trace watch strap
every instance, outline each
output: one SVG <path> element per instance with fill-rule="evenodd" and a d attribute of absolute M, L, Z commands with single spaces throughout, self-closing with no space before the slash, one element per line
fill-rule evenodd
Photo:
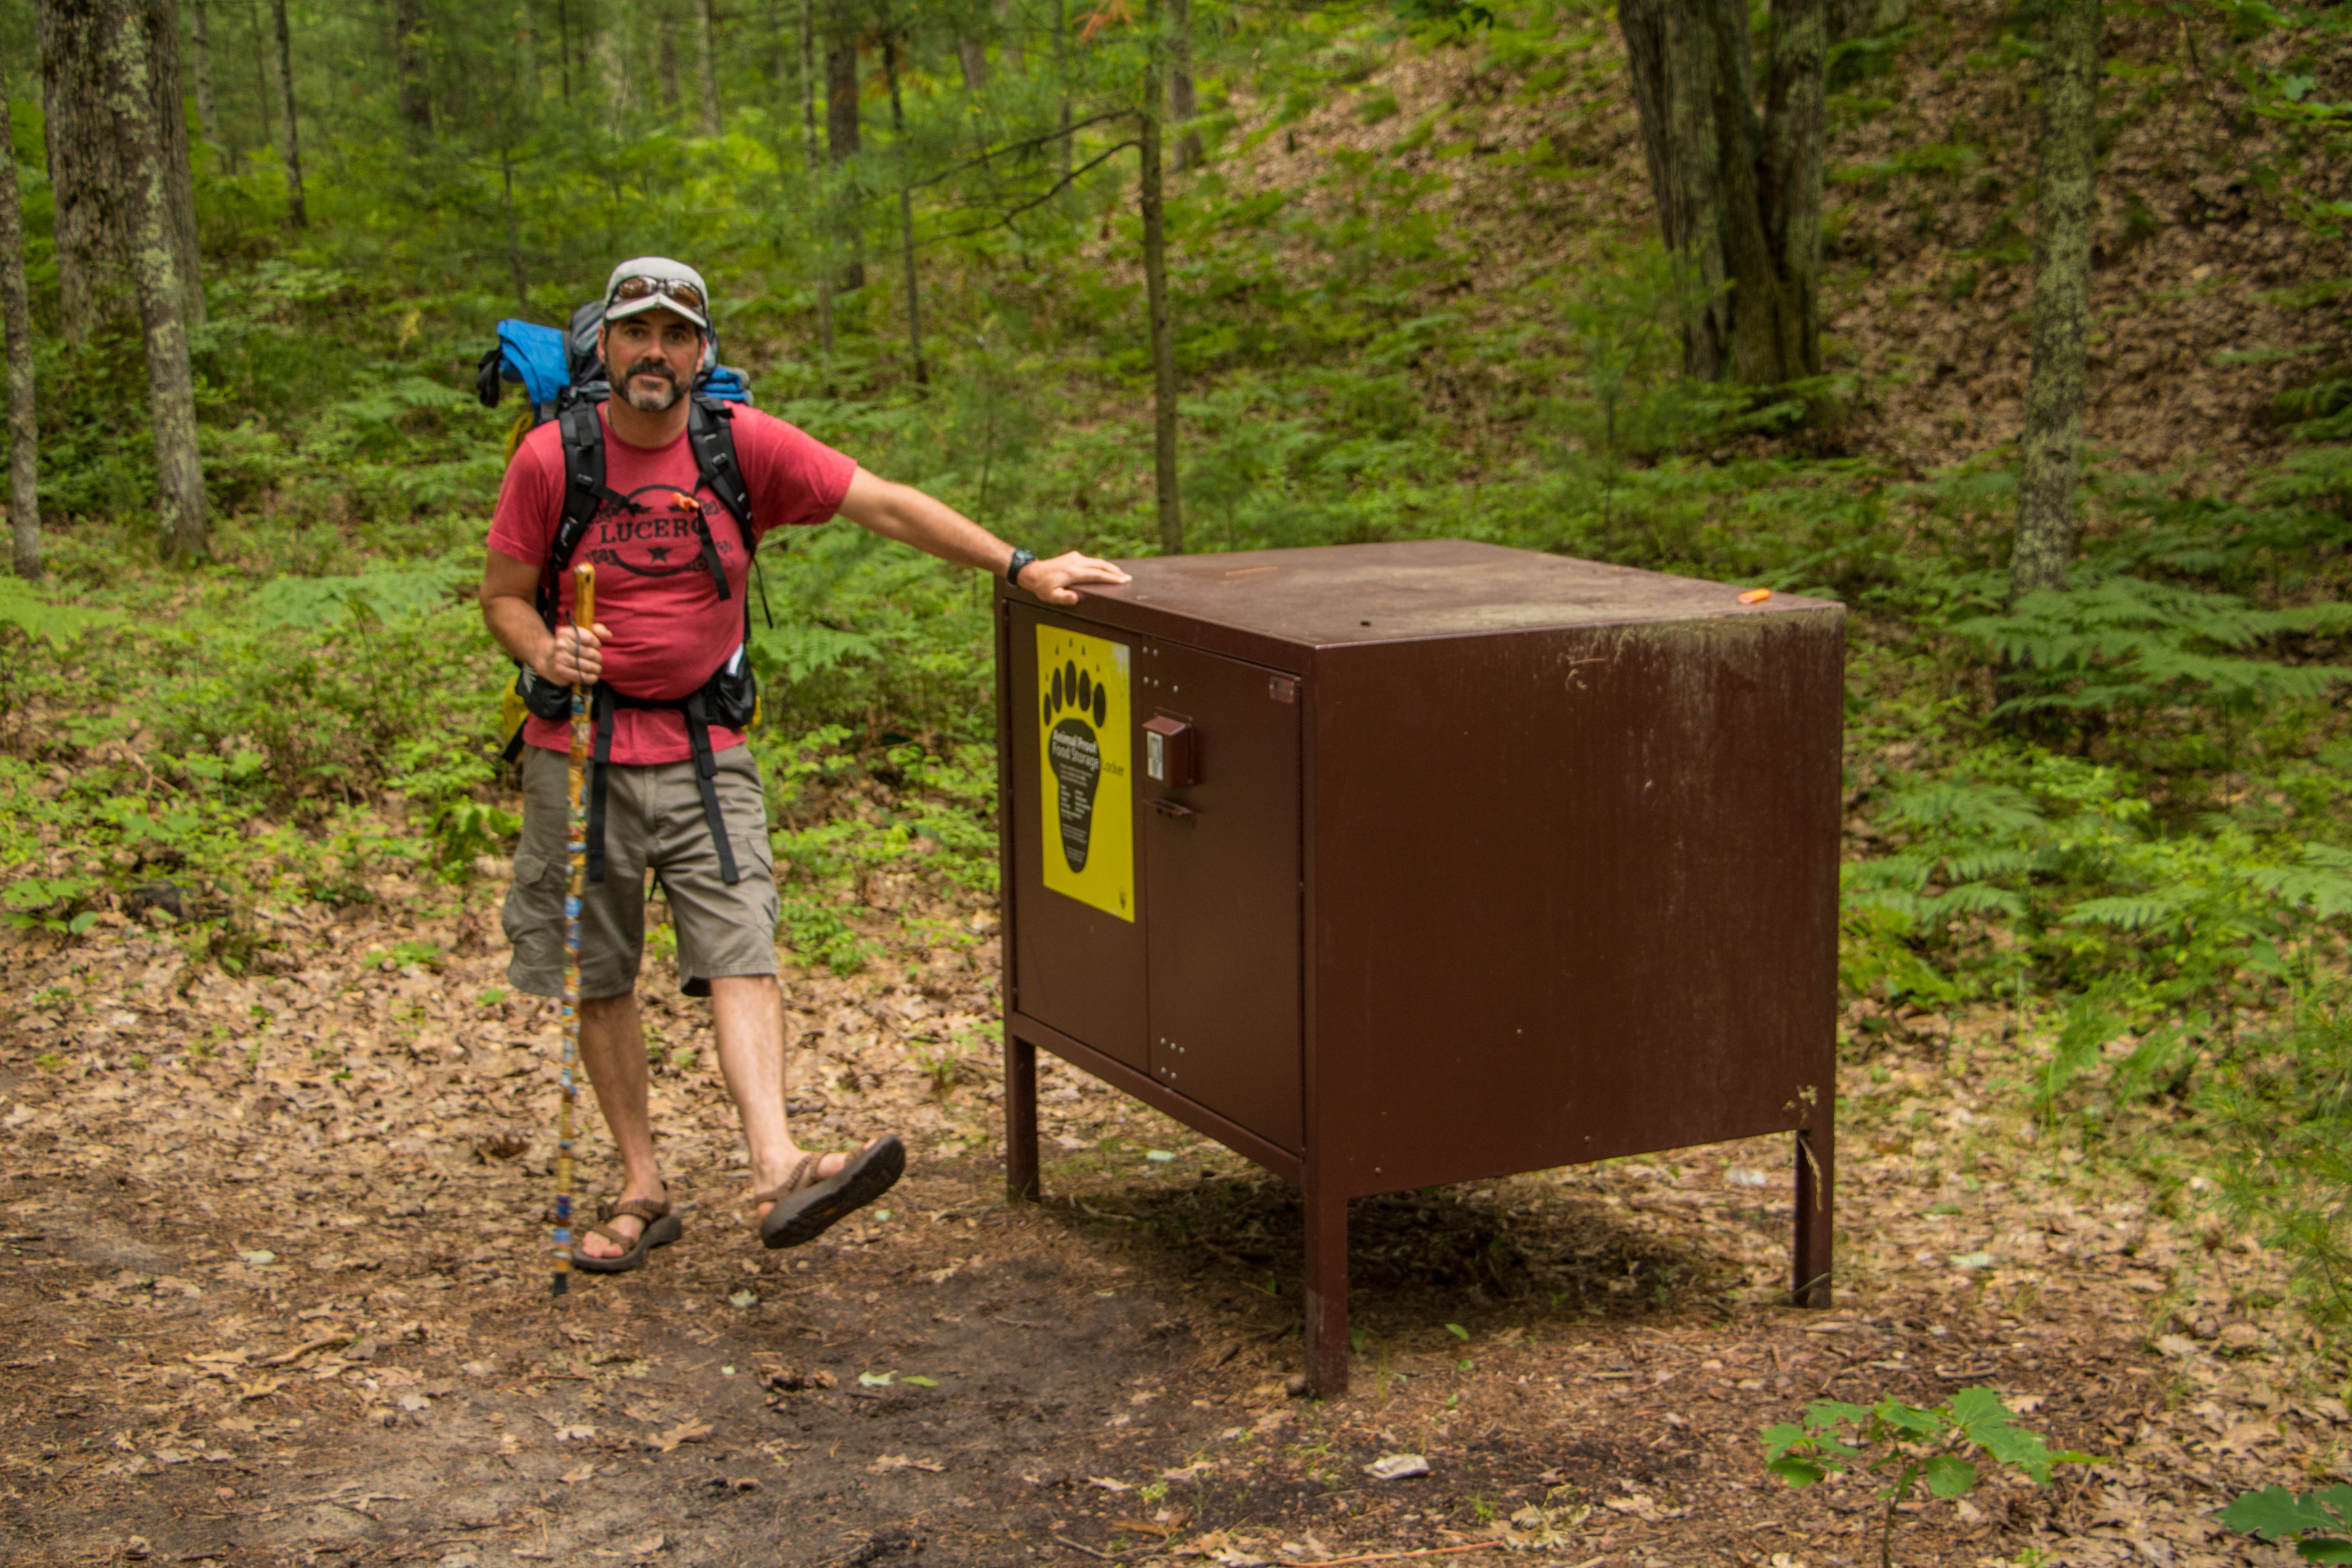
<path fill-rule="evenodd" d="M 1018 578 L 1023 570 L 1036 562 L 1037 558 L 1034 552 L 1023 547 L 1015 547 L 1008 560 L 1004 572 L 1005 579 L 1009 585 L 1018 586 Z"/>

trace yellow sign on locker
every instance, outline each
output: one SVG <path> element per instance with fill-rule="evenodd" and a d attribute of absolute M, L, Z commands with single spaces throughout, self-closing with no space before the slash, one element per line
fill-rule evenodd
<path fill-rule="evenodd" d="M 1129 922 L 1135 919 L 1130 715 L 1130 649 L 1123 644 L 1042 624 L 1037 627 L 1039 729 L 1044 776 L 1054 784 L 1041 791 L 1044 822 L 1044 885 Z"/>

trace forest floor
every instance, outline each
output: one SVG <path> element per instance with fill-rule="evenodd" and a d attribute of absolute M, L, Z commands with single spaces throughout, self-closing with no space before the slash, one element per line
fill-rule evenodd
<path fill-rule="evenodd" d="M 992 912 L 979 900 L 951 912 L 971 940 L 851 976 L 792 976 L 795 1124 L 816 1147 L 896 1129 L 914 1152 L 898 1189 L 809 1248 L 770 1255 L 753 1244 L 731 1114 L 710 1068 L 707 1015 L 647 973 L 657 1121 L 688 1235 L 636 1275 L 588 1279 L 551 1305 L 545 1253 L 556 1025 L 546 1005 L 506 994 L 493 880 L 461 895 L 403 889 L 369 909 L 280 916 L 250 978 L 190 964 L 170 929 L 117 916 L 78 943 L 18 932 L 0 947 L 0 1563 L 1313 1563 L 1382 1552 L 1537 1550 L 1564 1566 L 1726 1563 L 1814 1568 L 1875 1562 L 1878 1510 L 1860 1483 L 1791 1493 L 1761 1471 L 1756 1433 L 1820 1396 L 1932 1402 L 1974 1384 L 2000 1389 L 2031 1425 L 2096 1458 L 2045 1490 L 2000 1484 L 1899 1520 L 1896 1560 L 1916 1564 L 2285 1563 L 2206 1517 L 2242 1488 L 2342 1473 L 2348 1422 L 2288 1309 L 2245 1316 L 2273 1262 L 2221 1231 L 2167 1170 L 2162 1129 L 2087 1158 L 2030 1116 L 2008 1016 L 1848 1018 L 1882 1043 L 1843 1083 L 1839 1305 L 1824 1313 L 1780 1306 L 1790 1213 L 1786 1141 L 1767 1140 L 1358 1203 L 1351 1227 L 1357 1354 L 1350 1393 L 1328 1403 L 1297 1395 L 1299 1208 L 1288 1187 L 1057 1063 L 1045 1068 L 1046 1200 L 1003 1202 L 992 1065 L 947 1049 L 993 1017 Z M 1363 1467 L 1394 1453 L 1425 1458 L 1426 1478 L 1374 1480 Z M 607 1147 L 590 1110 L 584 1194 L 607 1186 Z"/>

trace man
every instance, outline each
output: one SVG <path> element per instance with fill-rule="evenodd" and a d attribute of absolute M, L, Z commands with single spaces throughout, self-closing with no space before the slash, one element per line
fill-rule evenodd
<path fill-rule="evenodd" d="M 600 821 L 591 826 L 592 873 L 582 912 L 580 1053 L 626 1171 L 623 1194 L 575 1247 L 574 1263 L 593 1272 L 624 1272 L 677 1236 L 649 1126 L 647 1061 L 634 989 L 641 955 L 645 872 L 658 877 L 677 927 L 678 963 L 689 994 L 710 995 L 720 1068 L 746 1136 L 761 1238 L 770 1247 L 801 1244 L 889 1187 L 904 1164 L 897 1138 L 877 1138 L 854 1154 L 813 1154 L 799 1148 L 787 1124 L 782 1010 L 774 962 L 775 893 L 761 777 L 740 732 L 683 708 L 738 652 L 750 562 L 741 528 L 702 479 L 688 436 L 692 390 L 711 342 L 709 290 L 696 269 L 665 258 L 623 262 L 607 280 L 600 347 L 614 395 L 601 408 L 604 479 L 596 510 L 571 560 L 596 563 L 593 627 L 572 626 L 570 573 L 559 575 L 556 626 L 544 621 L 537 602 L 567 493 L 562 437 L 554 421 L 533 429 L 518 447 L 496 504 L 480 598 L 489 632 L 509 654 L 554 687 L 599 684 Z M 1117 566 L 1074 552 L 1040 562 L 916 489 L 881 479 L 787 423 L 744 406 L 730 422 L 754 531 L 820 523 L 835 515 L 953 563 L 1001 574 L 1049 603 L 1076 603 L 1072 584 L 1128 582 Z M 515 986 L 534 995 L 562 995 L 569 721 L 533 717 L 524 728 L 524 821 L 504 916 Z"/>

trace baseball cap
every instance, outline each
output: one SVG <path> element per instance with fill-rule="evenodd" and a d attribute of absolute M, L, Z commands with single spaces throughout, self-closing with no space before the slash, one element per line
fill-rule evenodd
<path fill-rule="evenodd" d="M 608 322 L 656 309 L 668 309 L 708 331 L 709 291 L 699 271 L 677 260 L 658 257 L 643 257 L 621 262 L 611 273 L 604 292 L 604 320 Z"/>

